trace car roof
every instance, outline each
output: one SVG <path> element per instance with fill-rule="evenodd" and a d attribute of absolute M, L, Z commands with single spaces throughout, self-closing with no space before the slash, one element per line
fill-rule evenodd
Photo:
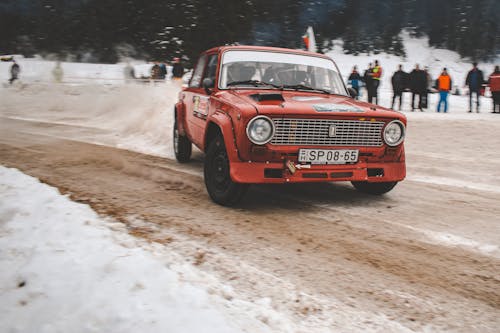
<path fill-rule="evenodd" d="M 265 51 L 287 53 L 291 53 L 309 56 L 321 57 L 326 59 L 333 60 L 326 55 L 298 49 L 281 48 L 275 47 L 262 46 L 242 45 L 228 45 L 226 46 L 221 46 L 212 48 L 203 52 L 202 54 L 209 53 L 213 53 L 224 52 L 230 50 L 244 50 L 261 51 Z"/>

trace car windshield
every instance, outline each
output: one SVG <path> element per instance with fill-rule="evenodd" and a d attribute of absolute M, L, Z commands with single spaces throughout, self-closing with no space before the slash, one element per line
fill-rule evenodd
<path fill-rule="evenodd" d="M 344 95 L 348 95 L 345 87 L 335 65 L 331 60 L 319 57 L 280 52 L 237 50 L 225 51 L 223 56 L 219 84 L 219 89 L 229 89 L 234 87 L 243 88 L 280 89 L 303 90 Z"/>

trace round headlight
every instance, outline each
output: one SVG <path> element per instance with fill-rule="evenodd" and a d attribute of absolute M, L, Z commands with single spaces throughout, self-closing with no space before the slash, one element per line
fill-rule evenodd
<path fill-rule="evenodd" d="M 248 124 L 246 129 L 247 135 L 251 142 L 258 145 L 262 145 L 268 143 L 272 139 L 275 130 L 273 122 L 268 117 L 264 116 L 257 116 L 251 120 Z"/>
<path fill-rule="evenodd" d="M 396 146 L 400 144 L 404 139 L 405 135 L 405 128 L 404 124 L 400 121 L 399 120 L 395 120 L 385 125 L 383 136 L 385 141 L 387 145 L 392 146 Z"/>

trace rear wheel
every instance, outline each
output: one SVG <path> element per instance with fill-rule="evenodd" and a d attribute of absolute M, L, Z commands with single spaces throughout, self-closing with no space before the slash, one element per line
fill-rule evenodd
<path fill-rule="evenodd" d="M 230 165 L 225 146 L 223 137 L 219 135 L 210 142 L 205 159 L 204 166 L 204 179 L 208 193 L 213 201 L 224 206 L 231 206 L 238 203 L 248 188 L 247 184 L 236 183 L 231 180 L 230 173 Z"/>
<path fill-rule="evenodd" d="M 360 182 L 351 182 L 354 187 L 361 192 L 370 194 L 375 195 L 381 195 L 386 193 L 390 191 L 396 186 L 397 182 L 384 182 L 372 183 L 364 181 Z"/>
<path fill-rule="evenodd" d="M 192 150 L 192 144 L 186 136 L 180 135 L 178 130 L 177 119 L 174 123 L 173 136 L 173 141 L 175 156 L 177 160 L 181 163 L 185 163 L 189 161 L 191 156 Z"/>

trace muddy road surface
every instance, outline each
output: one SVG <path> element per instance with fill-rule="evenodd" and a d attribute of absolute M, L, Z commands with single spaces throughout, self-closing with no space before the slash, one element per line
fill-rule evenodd
<path fill-rule="evenodd" d="M 439 140 L 446 140 L 446 150 L 442 152 L 419 141 L 430 129 L 433 119 L 417 118 L 412 123 L 414 133 L 408 136 L 409 177 L 386 196 L 375 197 L 358 193 L 347 183 L 253 186 L 237 208 L 225 208 L 211 202 L 205 190 L 202 175 L 203 155 L 198 152 L 191 163 L 182 166 L 168 157 L 151 155 L 113 147 L 94 138 L 112 137 L 109 131 L 91 126 L 16 117 L 4 110 L 0 120 L 0 164 L 20 170 L 58 188 L 74 200 L 89 204 L 99 213 L 123 222 L 131 235 L 154 242 L 183 254 L 187 261 L 216 276 L 234 289 L 227 296 L 258 302 L 267 301 L 278 311 L 286 314 L 305 332 L 351 331 L 396 332 L 416 331 L 497 332 L 500 326 L 500 195 L 497 177 L 490 182 L 475 182 L 474 176 L 462 177 L 461 173 L 482 172 L 494 177 L 500 162 L 494 153 L 490 159 L 494 165 L 485 166 L 478 162 L 472 146 L 469 151 L 460 140 L 453 140 L 454 133 L 464 125 L 462 120 L 446 123 L 447 132 L 439 132 Z M 454 163 L 462 157 L 475 165 Z M 448 168 L 457 181 L 453 183 L 445 172 Z M 449 152 L 456 144 L 459 155 Z M 274 319 L 262 318 L 264 322 Z"/>

